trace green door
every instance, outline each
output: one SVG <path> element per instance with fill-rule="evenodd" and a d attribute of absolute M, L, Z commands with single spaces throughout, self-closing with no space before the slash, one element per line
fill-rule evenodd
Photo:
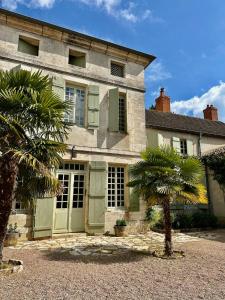
<path fill-rule="evenodd" d="M 85 173 L 74 172 L 62 171 L 57 174 L 58 178 L 63 186 L 63 193 L 56 197 L 55 204 L 54 229 L 54 233 L 80 232 L 84 231 L 85 227 L 84 220 L 84 210 L 85 188 Z"/>

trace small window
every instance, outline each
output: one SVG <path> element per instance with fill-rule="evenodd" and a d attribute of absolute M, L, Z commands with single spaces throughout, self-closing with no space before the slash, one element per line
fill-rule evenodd
<path fill-rule="evenodd" d="M 39 40 L 34 39 L 29 37 L 21 36 L 19 36 L 18 49 L 18 51 L 24 53 L 35 56 L 38 56 L 39 48 Z"/>
<path fill-rule="evenodd" d="M 110 166 L 108 169 L 108 207 L 124 207 L 125 203 L 125 169 L 122 167 L 114 167 Z"/>
<path fill-rule="evenodd" d="M 189 154 L 187 152 L 187 141 L 188 140 L 182 139 L 180 141 L 180 153 L 185 156 L 185 155 Z"/>
<path fill-rule="evenodd" d="M 70 49 L 69 52 L 69 64 L 72 65 L 84 68 L 86 67 L 86 60 L 85 53 L 80 52 L 73 50 Z"/>
<path fill-rule="evenodd" d="M 126 103 L 125 96 L 120 94 L 119 97 L 119 131 L 121 132 L 125 132 L 126 130 Z"/>
<path fill-rule="evenodd" d="M 117 63 L 111 62 L 111 75 L 119 77 L 124 77 L 124 65 Z"/>

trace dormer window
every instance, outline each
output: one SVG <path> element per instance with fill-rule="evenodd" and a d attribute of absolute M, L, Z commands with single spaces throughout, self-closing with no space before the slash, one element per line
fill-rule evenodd
<path fill-rule="evenodd" d="M 125 74 L 124 69 L 124 65 L 119 63 L 113 62 L 111 62 L 111 75 L 119 77 L 124 77 Z"/>
<path fill-rule="evenodd" d="M 38 56 L 39 48 L 39 40 L 24 36 L 19 35 L 18 47 L 18 51 L 23 53 L 35 56 Z"/>
<path fill-rule="evenodd" d="M 84 68 L 86 67 L 86 57 L 85 53 L 80 52 L 75 50 L 69 49 L 69 59 L 68 63 L 71 65 L 72 65 Z"/>

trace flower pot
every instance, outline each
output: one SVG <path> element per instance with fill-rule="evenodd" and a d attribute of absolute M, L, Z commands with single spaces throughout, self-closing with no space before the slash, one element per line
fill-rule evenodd
<path fill-rule="evenodd" d="M 120 237 L 126 236 L 125 235 L 125 233 L 126 225 L 121 226 L 115 225 L 114 228 L 115 232 L 115 236 Z"/>
<path fill-rule="evenodd" d="M 18 240 L 20 236 L 21 235 L 17 232 L 13 232 L 15 233 L 7 233 L 4 241 L 4 245 L 5 247 L 12 246 L 16 246 Z"/>

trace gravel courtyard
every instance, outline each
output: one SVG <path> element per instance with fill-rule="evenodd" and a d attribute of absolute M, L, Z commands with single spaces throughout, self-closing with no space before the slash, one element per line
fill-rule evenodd
<path fill-rule="evenodd" d="M 164 260 L 145 254 L 140 248 L 146 249 L 144 243 L 149 245 L 149 239 L 156 246 L 154 242 L 155 237 L 151 235 L 125 238 L 124 247 L 113 238 L 103 237 L 101 250 L 97 249 L 100 237 L 87 237 L 88 247 L 92 247 L 91 252 L 83 246 L 85 238 L 77 239 L 82 241 L 80 245 L 77 241 L 73 243 L 77 245 L 74 249 L 72 239 L 67 242 L 61 240 L 60 244 L 64 244 L 57 248 L 54 241 L 48 241 L 48 250 L 45 242 L 20 244 L 19 249 L 4 249 L 5 257 L 24 260 L 24 271 L 20 273 L 11 275 L 0 275 L 0 300 L 23 299 L 97 299 L 186 299 L 225 299 L 225 230 L 219 230 L 212 233 L 193 233 L 189 235 L 175 235 L 175 248 L 185 250 L 186 257 L 174 260 Z M 156 235 L 159 247 L 162 246 L 162 236 Z M 75 248 L 79 246 L 81 250 L 80 255 Z M 136 240 L 132 245 L 131 240 Z M 51 243 L 55 245 L 49 247 Z M 151 244 L 148 249 L 151 250 Z"/>

